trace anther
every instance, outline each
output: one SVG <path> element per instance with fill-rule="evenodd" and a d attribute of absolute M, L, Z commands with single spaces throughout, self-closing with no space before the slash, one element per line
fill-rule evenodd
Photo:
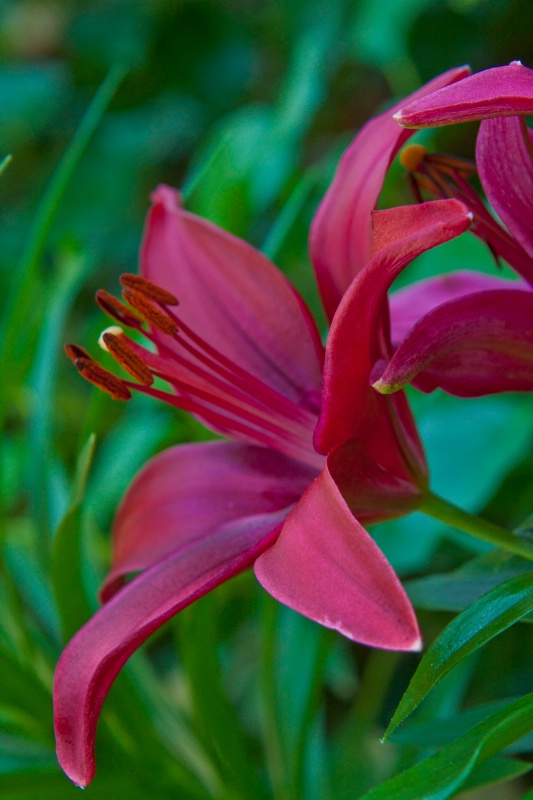
<path fill-rule="evenodd" d="M 146 386 L 151 386 L 154 379 L 149 369 L 132 349 L 128 346 L 126 338 L 118 328 L 119 335 L 113 332 L 113 329 L 107 329 L 101 336 L 105 348 L 126 371 L 142 384 Z"/>
<path fill-rule="evenodd" d="M 88 352 L 83 348 L 75 344 L 68 343 L 64 345 L 64 349 L 67 356 L 74 362 L 79 359 L 82 358 L 90 359 L 91 358 Z"/>
<path fill-rule="evenodd" d="M 120 282 L 122 286 L 128 289 L 133 290 L 158 303 L 165 305 L 179 305 L 178 299 L 171 293 L 148 280 L 140 276 L 128 273 L 126 273 L 120 276 Z"/>
<path fill-rule="evenodd" d="M 401 165 L 410 172 L 416 171 L 420 167 L 426 156 L 426 148 L 419 144 L 411 144 L 406 147 L 400 152 L 399 159 Z"/>
<path fill-rule="evenodd" d="M 120 322 L 128 327 L 138 328 L 140 323 L 139 317 L 118 299 L 103 289 L 96 291 L 96 302 L 104 312 L 113 319 Z"/>
<path fill-rule="evenodd" d="M 102 367 L 90 357 L 79 357 L 74 362 L 76 368 L 81 375 L 87 380 L 109 394 L 115 399 L 125 401 L 131 399 L 131 394 L 128 388 L 123 381 Z"/>
<path fill-rule="evenodd" d="M 123 298 L 146 319 L 161 331 L 170 335 L 174 335 L 178 331 L 178 327 L 174 321 L 163 312 L 154 306 L 144 295 L 137 291 L 126 288 L 123 291 Z"/>

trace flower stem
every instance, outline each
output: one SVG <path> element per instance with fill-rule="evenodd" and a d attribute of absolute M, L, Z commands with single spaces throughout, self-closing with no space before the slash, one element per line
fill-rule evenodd
<path fill-rule="evenodd" d="M 424 499 L 419 509 L 423 513 L 457 529 L 530 560 L 533 560 L 533 543 L 495 524 L 463 510 L 434 494 L 429 492 Z"/>

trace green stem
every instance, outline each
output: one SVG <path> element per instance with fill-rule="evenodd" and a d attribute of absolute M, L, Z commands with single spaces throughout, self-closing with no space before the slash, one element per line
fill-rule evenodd
<path fill-rule="evenodd" d="M 533 560 L 533 543 L 491 522 L 482 519 L 475 515 L 466 512 L 434 494 L 428 492 L 419 509 L 423 513 L 457 529 L 530 560 Z"/>

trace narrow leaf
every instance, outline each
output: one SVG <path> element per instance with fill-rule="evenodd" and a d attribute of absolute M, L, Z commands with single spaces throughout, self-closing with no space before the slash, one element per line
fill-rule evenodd
<path fill-rule="evenodd" d="M 410 715 L 438 681 L 454 667 L 495 636 L 533 610 L 533 572 L 509 579 L 484 595 L 450 623 L 427 651 L 397 709 L 385 734 L 385 739 L 408 716 Z"/>
<path fill-rule="evenodd" d="M 60 523 L 53 542 L 51 556 L 51 574 L 55 598 L 60 617 L 64 641 L 68 641 L 74 634 L 91 616 L 92 611 L 83 588 L 82 573 L 82 503 L 95 448 L 95 436 L 92 435 L 79 455 L 74 482 L 72 502 Z"/>
<path fill-rule="evenodd" d="M 443 748 L 439 753 L 427 759 L 365 794 L 361 800 L 446 800 L 454 795 L 474 772 L 475 768 L 518 739 L 533 728 L 533 692 L 497 712 L 471 730 L 469 733 Z"/>

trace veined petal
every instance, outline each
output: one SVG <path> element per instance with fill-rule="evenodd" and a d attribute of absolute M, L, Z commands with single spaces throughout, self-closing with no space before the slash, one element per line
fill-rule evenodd
<path fill-rule="evenodd" d="M 444 303 L 475 292 L 498 289 L 503 290 L 525 288 L 527 283 L 519 281 L 513 281 L 482 273 L 464 270 L 436 276 L 416 282 L 390 295 L 391 333 L 392 344 L 394 349 L 398 347 L 418 320 L 434 308 Z"/>
<path fill-rule="evenodd" d="M 101 593 L 105 601 L 121 586 L 126 575 L 148 568 L 176 550 L 209 542 L 228 526 L 272 525 L 271 515 L 283 511 L 286 515 L 316 475 L 315 471 L 272 450 L 229 442 L 206 443 L 181 445 L 168 449 L 149 461 L 136 476 L 120 505 L 113 525 L 113 566 Z"/>
<path fill-rule="evenodd" d="M 410 383 L 427 392 L 439 387 L 452 394 L 463 397 L 473 397 L 505 391 L 533 391 L 533 292 L 509 289 L 479 292 L 456 299 L 435 308 L 418 321 L 396 351 L 380 379 L 374 385 L 378 391 L 386 393 L 393 392 Z"/>
<path fill-rule="evenodd" d="M 151 634 L 179 611 L 218 585 L 249 566 L 261 551 L 272 543 L 278 533 L 284 513 L 272 514 L 268 522 L 263 519 L 257 524 L 228 525 L 211 537 L 180 548 L 129 583 L 95 614 L 67 645 L 57 665 L 54 683 L 54 717 L 58 759 L 64 771 L 78 786 L 86 786 L 94 776 L 94 739 L 100 709 L 112 683 L 127 659 Z"/>
<path fill-rule="evenodd" d="M 533 257 L 533 150 L 530 136 L 523 117 L 512 117 L 486 120 L 481 123 L 478 135 L 476 149 L 476 161 L 482 185 L 491 204 L 511 233 L 531 257 Z M 530 274 L 524 276 L 533 283 L 533 265 Z"/>
<path fill-rule="evenodd" d="M 378 463 L 398 475 L 407 477 L 405 443 L 401 443 L 402 437 L 408 434 L 412 444 L 416 442 L 414 426 L 406 403 L 396 409 L 396 414 L 370 386 L 371 370 L 378 360 L 390 357 L 390 347 L 387 314 L 387 292 L 393 281 L 407 264 L 423 252 L 455 237 L 467 229 L 470 223 L 470 214 L 462 204 L 455 200 L 441 200 L 374 213 L 376 254 L 354 280 L 345 295 L 334 318 L 327 344 L 324 374 L 322 411 L 315 434 L 315 447 L 320 452 L 326 453 L 337 445 L 349 439 L 359 439 L 367 445 L 371 457 Z M 424 471 L 424 460 L 419 446 L 418 465 Z M 397 421 L 404 430 L 398 430 Z"/>
<path fill-rule="evenodd" d="M 495 117 L 519 115 L 528 115 L 533 113 L 533 71 L 516 61 L 507 66 L 496 67 L 479 72 L 465 78 L 459 82 L 439 89 L 433 93 L 407 104 L 394 116 L 399 125 L 409 128 L 417 128 L 444 125 Z"/>
<path fill-rule="evenodd" d="M 310 236 L 310 252 L 323 302 L 327 315 L 331 319 L 345 291 L 355 276 L 371 257 L 372 239 L 371 212 L 376 206 L 386 173 L 397 152 L 412 134 L 400 128 L 393 118 L 393 113 L 407 103 L 463 78 L 470 73 L 469 67 L 461 67 L 447 72 L 428 83 L 409 97 L 368 122 L 361 130 L 342 156 L 333 181 L 319 207 L 312 224 Z"/>
<path fill-rule="evenodd" d="M 179 317 L 213 347 L 251 374 L 296 403 L 316 409 L 317 393 L 320 387 L 323 349 L 317 328 L 304 302 L 281 272 L 263 255 L 245 242 L 205 220 L 182 209 L 178 192 L 169 187 L 161 185 L 152 196 L 153 206 L 147 220 L 141 252 L 141 268 L 143 276 L 173 293 L 180 299 Z"/>
<path fill-rule="evenodd" d="M 353 640 L 370 646 L 400 650 L 418 650 L 421 642 L 414 611 L 398 579 L 384 555 L 349 510 L 326 466 L 289 516 L 275 545 L 259 557 L 255 563 L 256 577 L 271 595 L 293 609 L 325 626 L 336 630 Z"/>

